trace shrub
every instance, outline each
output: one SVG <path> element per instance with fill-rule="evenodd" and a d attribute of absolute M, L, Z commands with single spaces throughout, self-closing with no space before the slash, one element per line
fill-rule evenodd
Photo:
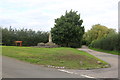
<path fill-rule="evenodd" d="M 119 44 L 120 40 L 120 34 L 112 34 L 114 35 L 110 35 L 104 38 L 97 40 L 93 42 L 89 45 L 90 47 L 102 49 L 106 50 L 110 50 L 113 51 L 111 50 L 120 51 L 120 42 Z"/>
<path fill-rule="evenodd" d="M 38 43 L 37 46 L 45 46 L 45 43 Z"/>

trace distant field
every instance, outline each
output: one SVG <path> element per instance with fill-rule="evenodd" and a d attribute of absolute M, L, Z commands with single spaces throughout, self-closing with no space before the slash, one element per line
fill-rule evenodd
<path fill-rule="evenodd" d="M 119 52 L 117 51 L 111 51 L 99 49 L 93 48 L 90 47 L 90 49 L 102 52 L 108 53 L 116 55 L 120 55 L 120 50 Z"/>
<path fill-rule="evenodd" d="M 46 66 L 50 65 L 60 67 L 64 67 L 70 69 L 89 69 L 98 68 L 102 68 L 106 67 L 107 63 L 87 53 L 83 51 L 78 50 L 73 48 L 67 48 L 63 47 L 59 48 L 38 48 L 28 47 L 24 47 L 8 46 L 2 46 L 2 55 L 15 58 L 23 61 L 29 62 L 34 64 L 38 64 Z M 99 61 L 103 62 L 100 64 L 96 63 Z"/>

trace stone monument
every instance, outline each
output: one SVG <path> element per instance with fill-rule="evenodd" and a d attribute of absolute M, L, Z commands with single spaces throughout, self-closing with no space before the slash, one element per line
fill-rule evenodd
<path fill-rule="evenodd" d="M 53 42 L 52 41 L 51 31 L 49 34 L 49 42 Z"/>
<path fill-rule="evenodd" d="M 50 31 L 49 33 L 49 42 L 44 45 L 48 46 L 52 46 L 56 45 L 56 44 L 52 42 L 52 36 Z"/>
<path fill-rule="evenodd" d="M 52 42 L 52 36 L 50 31 L 49 33 L 49 39 L 47 40 L 50 40 L 46 43 L 38 43 L 37 47 L 38 46 L 39 47 L 43 47 L 50 48 L 59 47 L 59 46 Z"/>

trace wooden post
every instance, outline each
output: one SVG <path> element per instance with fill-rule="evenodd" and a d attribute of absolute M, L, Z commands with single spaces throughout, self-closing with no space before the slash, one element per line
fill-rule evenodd
<path fill-rule="evenodd" d="M 22 47 L 22 43 L 21 41 L 21 45 Z"/>
<path fill-rule="evenodd" d="M 22 46 L 21 43 L 20 41 L 20 46 Z"/>

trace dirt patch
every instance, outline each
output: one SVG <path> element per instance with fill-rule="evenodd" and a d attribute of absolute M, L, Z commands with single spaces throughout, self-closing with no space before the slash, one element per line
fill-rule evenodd
<path fill-rule="evenodd" d="M 91 64 L 95 63 L 94 64 L 98 61 L 97 60 L 90 58 L 89 58 L 86 56 L 82 55 L 70 54 L 71 55 L 58 56 L 57 55 L 57 59 L 62 60 L 71 60 L 82 61 L 86 61 L 90 64 Z"/>

